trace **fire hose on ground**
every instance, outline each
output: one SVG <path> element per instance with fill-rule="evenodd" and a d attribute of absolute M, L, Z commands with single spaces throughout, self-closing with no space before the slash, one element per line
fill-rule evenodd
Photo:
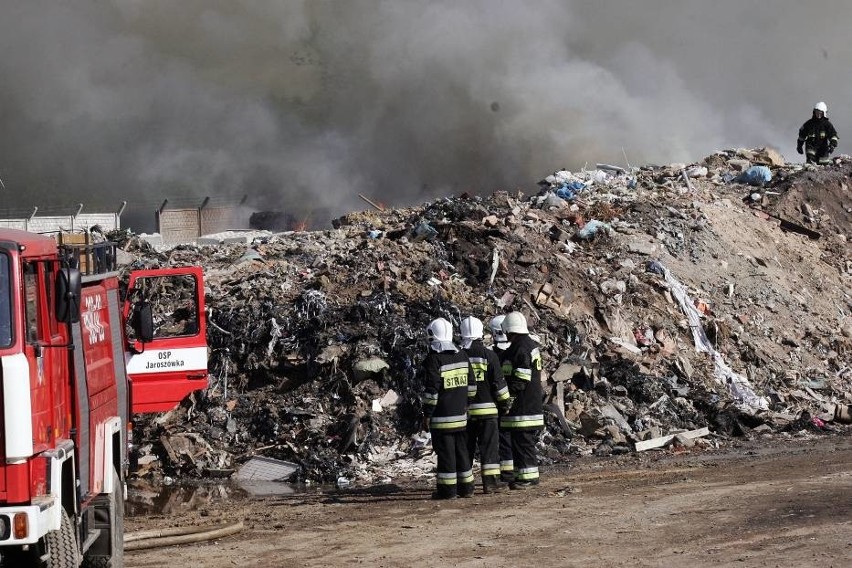
<path fill-rule="evenodd" d="M 180 527 L 143 531 L 125 534 L 124 539 L 124 549 L 127 551 L 147 549 L 207 541 L 235 534 L 243 530 L 244 526 L 243 521 L 223 525 Z"/>

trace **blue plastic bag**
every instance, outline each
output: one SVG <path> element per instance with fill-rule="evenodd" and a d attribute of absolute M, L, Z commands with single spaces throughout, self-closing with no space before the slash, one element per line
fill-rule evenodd
<path fill-rule="evenodd" d="M 576 195 L 578 193 L 585 188 L 584 183 L 575 180 L 561 185 L 556 191 L 557 197 L 571 201 Z"/>
<path fill-rule="evenodd" d="M 771 181 L 772 177 L 769 167 L 760 165 L 762 166 L 752 166 L 746 170 L 735 179 L 736 182 L 743 183 L 754 186 L 762 186 Z"/>

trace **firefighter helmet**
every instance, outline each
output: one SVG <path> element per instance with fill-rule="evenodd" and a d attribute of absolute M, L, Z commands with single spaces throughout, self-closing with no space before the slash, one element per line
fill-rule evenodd
<path fill-rule="evenodd" d="M 489 323 L 489 327 L 495 343 L 504 343 L 508 341 L 508 339 L 502 329 L 502 323 L 506 316 L 501 314 L 491 319 Z"/>
<path fill-rule="evenodd" d="M 482 339 L 483 335 L 483 324 L 481 320 L 472 316 L 468 316 L 461 321 L 460 327 L 460 331 L 462 339 L 462 347 L 466 349 L 469 348 L 473 341 L 476 340 Z"/>
<path fill-rule="evenodd" d="M 427 335 L 430 341 L 434 341 L 445 342 L 452 341 L 453 328 L 450 322 L 443 318 L 438 318 L 429 323 L 427 330 Z"/>
<path fill-rule="evenodd" d="M 827 115 L 827 106 L 825 102 L 819 101 L 821 102 L 816 103 L 814 107 L 814 111 L 815 110 L 821 111 L 824 115 Z"/>
<path fill-rule="evenodd" d="M 465 339 L 481 339 L 483 336 L 483 324 L 481 320 L 472 316 L 468 316 L 461 321 L 460 327 L 461 337 Z"/>
<path fill-rule="evenodd" d="M 452 342 L 453 330 L 452 324 L 444 318 L 437 318 L 431 322 L 427 328 L 427 334 L 431 349 L 436 352 L 447 352 L 445 351 L 457 352 L 459 348 Z"/>
<path fill-rule="evenodd" d="M 506 316 L 502 323 L 502 329 L 507 335 L 512 333 L 519 334 L 527 334 L 529 333 L 525 316 L 521 312 L 512 312 Z"/>

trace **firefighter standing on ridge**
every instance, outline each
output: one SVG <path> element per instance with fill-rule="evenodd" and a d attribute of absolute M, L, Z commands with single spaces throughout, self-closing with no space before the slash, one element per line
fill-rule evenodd
<path fill-rule="evenodd" d="M 542 361 L 538 343 L 531 338 L 524 315 L 519 312 L 513 312 L 505 316 L 501 326 L 511 344 L 503 355 L 503 362 L 512 366 L 506 378 L 510 394 L 514 399 L 509 412 L 500 418 L 500 426 L 510 431 L 514 469 L 514 480 L 510 486 L 513 489 L 524 489 L 539 483 L 538 459 L 535 448 L 538 436 L 538 431 L 544 427 L 543 406 L 543 394 L 541 380 Z"/>
<path fill-rule="evenodd" d="M 501 314 L 491 319 L 489 323 L 489 329 L 491 333 L 493 342 L 491 349 L 498 357 L 501 362 L 501 370 L 505 380 L 506 376 L 511 373 L 511 364 L 505 362 L 504 355 L 510 344 L 508 339 L 502 328 L 502 323 L 506 316 Z M 511 446 L 511 436 L 510 431 L 500 426 L 498 420 L 499 440 L 499 451 L 500 477 L 501 481 L 508 482 L 514 481 L 514 469 Z"/>
<path fill-rule="evenodd" d="M 424 429 L 431 432 L 433 448 L 437 455 L 437 487 L 432 499 L 451 499 L 457 497 L 471 497 L 474 491 L 474 479 L 467 447 L 467 422 L 468 400 L 476 394 L 476 382 L 467 355 L 458 349 L 452 340 L 453 328 L 449 321 L 438 317 L 426 327 L 430 348 L 422 366 Z"/>
<path fill-rule="evenodd" d="M 799 131 L 797 143 L 797 152 L 801 154 L 806 153 L 806 163 L 816 163 L 824 165 L 830 163 L 829 157 L 836 149 L 838 142 L 837 132 L 827 117 L 827 105 L 823 102 L 819 102 L 814 106 L 812 118 L 805 122 Z"/>
<path fill-rule="evenodd" d="M 462 341 L 462 347 L 468 356 L 475 377 L 477 388 L 476 394 L 469 406 L 468 415 L 468 447 L 471 464 L 478 447 L 480 454 L 481 473 L 484 493 L 491 493 L 498 489 L 498 481 L 500 474 L 498 431 L 498 404 L 503 410 L 507 410 L 510 397 L 502 372 L 500 358 L 492 351 L 487 349 L 482 341 L 483 333 L 483 324 L 479 319 L 469 316 L 462 320 L 460 326 Z"/>

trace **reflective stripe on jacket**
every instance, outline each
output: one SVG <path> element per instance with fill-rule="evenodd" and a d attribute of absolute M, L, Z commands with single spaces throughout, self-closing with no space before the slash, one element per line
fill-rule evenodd
<path fill-rule="evenodd" d="M 473 397 L 470 402 L 469 411 L 469 418 L 474 419 L 489 418 L 498 416 L 498 404 L 505 404 L 510 397 L 508 388 L 503 376 L 499 359 L 494 352 L 486 348 L 481 340 L 476 340 L 464 351 L 468 354 L 475 379 L 476 389 Z"/>
<path fill-rule="evenodd" d="M 462 351 L 448 351 L 438 352 L 430 351 L 422 365 L 421 378 L 424 390 L 421 397 L 424 415 L 430 419 L 430 428 L 443 432 L 452 432 L 464 430 L 467 425 L 468 399 L 475 393 L 476 385 L 474 375 L 466 354 Z"/>
<path fill-rule="evenodd" d="M 510 372 L 505 375 L 509 391 L 514 400 L 508 413 L 500 418 L 500 427 L 507 429 L 539 429 L 544 426 L 543 405 L 543 392 L 541 381 L 542 360 L 538 343 L 526 335 L 517 335 L 502 356 L 505 373 L 508 365 Z"/>

